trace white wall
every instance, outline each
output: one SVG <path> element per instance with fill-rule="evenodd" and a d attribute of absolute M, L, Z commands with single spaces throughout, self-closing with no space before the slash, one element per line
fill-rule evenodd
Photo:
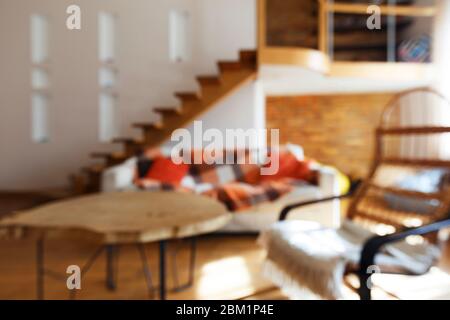
<path fill-rule="evenodd" d="M 230 96 L 227 100 L 219 104 L 197 120 L 202 121 L 202 133 L 209 129 L 216 129 L 220 131 L 225 139 L 227 129 L 265 129 L 265 96 L 262 90 L 262 84 L 258 81 L 247 84 L 234 94 Z M 256 147 L 254 146 L 249 146 L 247 141 L 244 140 L 235 142 L 226 140 L 224 143 L 224 148 L 232 148 L 234 147 L 241 148 Z M 263 138 L 257 141 L 259 147 L 264 147 L 267 140 Z M 191 124 L 187 129 L 194 138 L 194 124 Z M 169 148 L 176 143 L 169 140 L 164 146 Z M 203 146 L 209 145 L 209 142 L 204 142 Z"/>
<path fill-rule="evenodd" d="M 196 47 L 196 70 L 202 74 L 216 74 L 216 61 L 221 60 L 238 59 L 237 48 L 256 48 L 256 1 L 250 0 L 196 0 L 198 20 L 196 27 L 197 40 Z M 265 128 L 265 100 L 260 83 L 254 82 L 247 85 L 198 119 L 203 122 L 203 131 L 213 127 L 223 132 L 227 129 L 236 129 Z M 193 132 L 192 124 L 188 129 Z"/>
<path fill-rule="evenodd" d="M 117 63 L 119 70 L 120 135 L 137 135 L 138 131 L 131 129 L 130 124 L 137 121 L 150 121 L 158 119 L 150 107 L 175 105 L 179 102 L 172 96 L 175 91 L 196 89 L 195 74 L 213 74 L 217 72 L 216 62 L 220 59 L 237 59 L 239 49 L 251 49 L 256 47 L 256 0 L 12 0 L 0 0 L 0 103 L 0 189 L 32 189 L 59 186 L 67 184 L 67 176 L 93 161 L 88 156 L 91 151 L 114 150 L 120 147 L 98 142 L 98 80 L 97 17 L 99 9 L 117 13 L 119 17 L 119 55 Z M 48 14 L 51 23 L 50 48 L 51 113 L 50 126 L 50 143 L 36 144 L 31 141 L 30 122 L 30 85 L 29 20 L 32 13 Z M 192 13 L 192 60 L 184 63 L 170 62 L 168 48 L 168 21 L 169 11 L 174 8 L 184 8 Z M 254 86 L 250 85 L 237 94 L 238 98 L 232 97 L 204 118 L 209 126 L 226 126 L 225 118 L 235 123 L 236 117 L 228 117 L 231 109 L 246 110 L 254 100 Z M 70 31 L 65 28 L 66 8 L 72 4 L 80 5 L 82 12 L 82 31 Z M 253 116 L 241 118 L 240 126 L 253 126 Z"/>
<path fill-rule="evenodd" d="M 259 74 L 259 79 L 263 84 L 263 88 L 266 95 L 280 96 L 287 95 L 327 94 L 363 93 L 392 92 L 396 92 L 413 88 L 431 86 L 435 78 L 434 70 L 425 74 L 422 78 L 409 80 L 410 79 L 388 79 L 389 75 L 384 74 L 384 79 L 371 78 L 331 77 L 305 68 L 279 65 L 265 65 L 261 67 Z"/>

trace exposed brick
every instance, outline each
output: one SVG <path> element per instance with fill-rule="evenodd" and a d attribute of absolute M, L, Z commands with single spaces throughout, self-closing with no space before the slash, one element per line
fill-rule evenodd
<path fill-rule="evenodd" d="M 379 123 L 382 111 L 393 94 L 377 94 L 327 95 L 306 96 L 272 97 L 267 98 L 267 127 L 280 129 L 280 135 L 281 143 L 295 143 L 303 146 L 306 156 L 317 160 L 325 164 L 333 165 L 352 177 L 366 177 L 373 157 L 374 145 L 374 131 Z"/>

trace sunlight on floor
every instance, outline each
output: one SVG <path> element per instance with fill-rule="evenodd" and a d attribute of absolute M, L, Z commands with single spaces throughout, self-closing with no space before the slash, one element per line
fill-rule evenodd
<path fill-rule="evenodd" d="M 442 299 L 450 299 L 450 275 L 436 267 L 433 267 L 427 274 L 420 276 L 390 275 L 388 274 L 374 275 L 372 280 L 375 285 L 382 288 L 386 291 L 402 299 L 426 300 L 431 299 L 437 300 Z"/>
<path fill-rule="evenodd" d="M 219 297 L 224 298 L 224 296 L 230 299 L 251 294 L 254 290 L 252 283 L 252 279 L 246 260 L 240 256 L 235 256 L 208 263 L 202 267 L 198 281 L 197 294 L 198 298 L 203 299 L 214 299 Z"/>

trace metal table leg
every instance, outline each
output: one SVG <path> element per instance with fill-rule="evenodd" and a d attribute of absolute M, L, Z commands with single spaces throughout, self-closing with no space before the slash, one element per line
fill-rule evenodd
<path fill-rule="evenodd" d="M 159 258 L 160 266 L 159 270 L 160 294 L 160 299 L 165 301 L 166 297 L 166 242 L 167 241 L 163 240 L 159 242 Z"/>
<path fill-rule="evenodd" d="M 84 276 L 88 271 L 89 271 L 91 267 L 103 251 L 105 248 L 104 246 L 100 246 L 89 259 L 83 267 L 82 267 L 81 272 L 82 280 Z M 69 295 L 69 299 L 74 300 L 76 297 L 76 290 L 71 290 Z"/>
<path fill-rule="evenodd" d="M 194 281 L 195 273 L 195 263 L 196 259 L 197 243 L 195 236 L 189 239 L 190 243 L 190 252 L 189 269 L 189 273 L 187 282 L 181 285 L 179 282 L 177 262 L 177 253 L 178 249 L 175 249 L 173 255 L 172 269 L 175 286 L 172 290 L 175 292 L 180 292 L 185 290 L 191 287 Z"/>
<path fill-rule="evenodd" d="M 45 276 L 47 275 L 62 281 L 66 280 L 66 275 L 50 270 L 45 269 L 44 254 L 44 238 L 42 237 L 37 240 L 36 245 L 36 280 L 37 300 L 44 300 Z M 100 254 L 104 250 L 103 246 L 97 249 L 93 255 L 88 261 L 85 266 L 81 270 L 82 276 L 87 272 Z M 75 290 L 70 291 L 70 299 L 74 299 L 76 294 Z"/>
<path fill-rule="evenodd" d="M 116 245 L 106 245 L 105 250 L 106 248 L 106 287 L 111 291 L 116 289 L 117 287 L 118 262 L 118 246 Z"/>
<path fill-rule="evenodd" d="M 37 299 L 39 300 L 43 300 L 44 298 L 44 272 L 45 274 L 44 265 L 44 239 L 45 238 L 41 237 L 37 240 L 36 245 L 36 268 L 37 266 L 36 275 L 36 281 Z"/>
<path fill-rule="evenodd" d="M 152 277 L 150 269 L 148 262 L 145 246 L 144 244 L 138 242 L 137 247 L 141 258 L 143 270 L 150 299 L 154 299 L 155 297 L 155 289 L 153 286 Z"/>

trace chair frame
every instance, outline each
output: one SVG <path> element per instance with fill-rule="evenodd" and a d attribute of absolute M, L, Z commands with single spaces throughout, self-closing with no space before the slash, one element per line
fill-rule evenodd
<path fill-rule="evenodd" d="M 371 289 L 368 284 L 371 274 L 367 272 L 368 268 L 374 264 L 375 257 L 380 251 L 384 245 L 400 241 L 412 235 L 424 235 L 440 231 L 445 228 L 450 227 L 450 210 L 448 213 L 448 218 L 434 223 L 419 227 L 407 229 L 401 232 L 396 233 L 384 236 L 375 236 L 366 241 L 363 247 L 360 258 L 359 269 L 357 273 L 360 281 L 360 286 L 357 290 L 361 300 L 371 300 Z M 335 200 L 349 198 L 353 196 L 354 190 L 344 195 L 329 197 L 321 199 L 296 203 L 286 207 L 280 212 L 279 221 L 283 221 L 287 219 L 289 213 L 295 209 L 321 203 Z"/>
<path fill-rule="evenodd" d="M 288 213 L 294 209 L 324 202 L 353 197 L 348 213 L 348 218 L 351 219 L 365 214 L 358 212 L 358 205 L 370 189 L 374 187 L 388 192 L 391 191 L 401 194 L 411 196 L 417 195 L 422 197 L 426 195 L 419 192 L 411 192 L 377 186 L 372 182 L 378 167 L 384 164 L 411 166 L 437 167 L 450 168 L 450 161 L 444 160 L 389 158 L 383 157 L 383 138 L 386 136 L 397 135 L 420 135 L 446 133 L 450 133 L 450 127 L 406 127 L 386 128 L 385 123 L 386 117 L 391 113 L 399 99 L 409 94 L 419 92 L 430 93 L 442 99 L 450 105 L 450 104 L 440 93 L 428 88 L 420 88 L 407 91 L 395 96 L 387 105 L 382 114 L 382 118 L 375 135 L 376 142 L 375 147 L 375 156 L 368 178 L 360 184 L 354 184 L 348 193 L 343 195 L 333 196 L 311 201 L 304 201 L 286 206 L 280 213 L 279 217 L 279 221 L 287 220 Z M 387 244 L 400 241 L 411 235 L 425 235 L 435 233 L 445 228 L 450 227 L 450 195 L 446 191 L 442 192 L 441 205 L 432 218 L 434 219 L 429 223 L 416 228 L 406 228 L 400 225 L 395 225 L 397 232 L 384 236 L 375 236 L 367 241 L 363 246 L 358 269 L 356 273 L 360 281 L 360 286 L 357 290 L 361 300 L 371 300 L 371 289 L 368 284 L 371 275 L 367 269 L 374 264 L 375 256 L 379 253 L 381 248 Z M 374 217 L 363 216 L 364 219 L 373 220 L 376 222 L 394 225 L 388 221 L 378 220 Z"/>

